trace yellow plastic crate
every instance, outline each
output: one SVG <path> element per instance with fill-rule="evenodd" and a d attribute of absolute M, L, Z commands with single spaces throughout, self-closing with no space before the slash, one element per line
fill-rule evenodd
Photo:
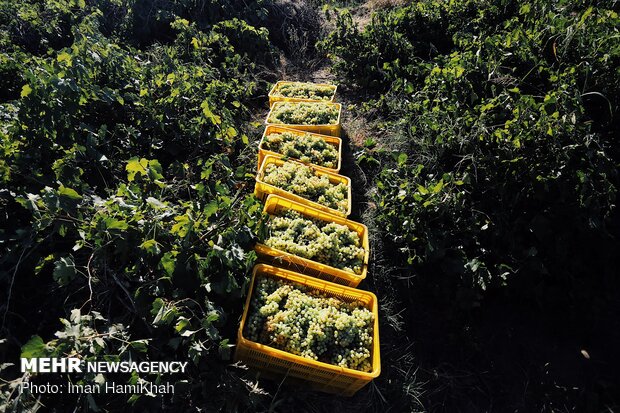
<path fill-rule="evenodd" d="M 282 133 L 287 132 L 295 135 L 302 136 L 306 134 L 309 134 L 316 138 L 324 140 L 327 143 L 337 148 L 338 154 L 338 162 L 336 168 L 329 168 L 314 164 L 307 163 L 318 169 L 322 169 L 334 173 L 338 173 L 341 167 L 342 153 L 342 140 L 336 137 L 307 132 L 274 125 L 271 125 L 266 127 L 258 147 L 258 166 L 259 170 L 265 156 L 270 155 L 277 157 L 282 157 L 282 154 L 272 151 L 264 149 L 263 144 L 265 137 L 272 133 Z"/>
<path fill-rule="evenodd" d="M 340 137 L 341 129 L 341 104 L 337 103 L 324 103 L 328 105 L 336 105 L 338 112 L 338 117 L 335 124 L 311 125 L 306 124 L 298 125 L 289 124 L 271 123 L 268 121 L 274 109 L 285 102 L 280 101 L 273 104 L 267 117 L 265 123 L 268 125 L 276 125 L 299 130 L 330 136 Z"/>
<path fill-rule="evenodd" d="M 357 233 L 361 241 L 361 246 L 364 250 L 364 255 L 361 274 L 357 274 L 325 264 L 295 255 L 281 250 L 270 247 L 260 242 L 255 245 L 255 251 L 260 258 L 270 263 L 310 276 L 355 288 L 367 275 L 370 250 L 369 245 L 368 229 L 365 225 L 342 217 L 320 211 L 303 204 L 286 199 L 277 195 L 270 195 L 267 199 L 263 212 L 272 216 L 280 214 L 285 211 L 290 210 L 296 211 L 306 218 L 335 223 L 346 226 Z"/>
<path fill-rule="evenodd" d="M 270 194 L 276 194 L 286 198 L 338 216 L 348 216 L 351 212 L 351 198 L 352 198 L 350 178 L 310 166 L 301 162 L 291 160 L 288 162 L 295 162 L 305 166 L 312 168 L 317 176 L 326 175 L 331 183 L 335 184 L 344 183 L 348 189 L 347 196 L 348 200 L 347 204 L 347 208 L 345 212 L 341 212 L 337 210 L 307 199 L 277 187 L 264 182 L 263 179 L 267 165 L 274 164 L 281 167 L 287 161 L 281 158 L 275 157 L 271 155 L 266 155 L 256 177 L 256 183 L 254 193 L 256 197 L 264 201 Z"/>
<path fill-rule="evenodd" d="M 282 81 L 278 81 L 273 87 L 269 93 L 269 102 L 270 108 L 276 102 L 282 101 L 293 102 L 334 102 L 337 86 L 329 84 L 321 83 L 304 82 Z M 321 100 L 305 98 L 294 98 L 282 96 L 277 96 L 276 93 L 280 87 L 286 84 L 294 84 L 297 83 L 303 84 L 306 83 L 311 83 L 318 86 L 328 86 L 333 88 L 333 93 L 331 99 L 327 100 Z"/>
<path fill-rule="evenodd" d="M 268 376 L 281 378 L 285 377 L 300 380 L 317 390 L 348 396 L 352 395 L 375 378 L 380 375 L 380 354 L 377 298 L 373 293 L 314 279 L 283 269 L 263 264 L 259 264 L 254 267 L 249 293 L 246 300 L 244 312 L 238 332 L 235 356 L 235 361 L 242 361 L 250 367 L 265 372 Z M 347 301 L 361 301 L 374 315 L 372 359 L 372 372 L 367 372 L 341 367 L 327 363 L 316 361 L 289 353 L 266 345 L 257 343 L 244 338 L 243 332 L 256 282 L 258 277 L 268 277 L 290 281 Z"/>

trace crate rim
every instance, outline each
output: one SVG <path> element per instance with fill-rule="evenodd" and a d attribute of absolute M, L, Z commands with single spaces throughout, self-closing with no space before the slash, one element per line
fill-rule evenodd
<path fill-rule="evenodd" d="M 376 341 L 376 347 L 380 346 L 378 327 L 378 300 L 376 295 L 372 292 L 342 285 L 304 275 L 296 272 L 262 263 L 258 263 L 253 267 L 250 285 L 245 302 L 244 310 L 238 331 L 237 340 L 244 345 L 254 349 L 260 350 L 267 349 L 274 352 L 284 360 L 316 367 L 317 363 L 322 368 L 326 368 L 330 371 L 351 376 L 363 377 L 372 379 L 379 376 L 381 372 L 381 366 L 380 357 L 374 360 L 375 339 Z M 306 358 L 266 345 L 252 341 L 243 337 L 243 330 L 248 315 L 252 294 L 254 291 L 255 281 L 257 272 L 262 269 L 266 269 L 266 272 L 280 271 L 304 280 L 311 283 L 323 284 L 327 287 L 335 289 L 356 291 L 354 292 L 370 295 L 373 301 L 372 309 L 375 319 L 373 323 L 373 358 L 372 363 L 374 369 L 370 372 L 364 372 L 359 370 L 338 366 L 328 363 Z M 278 274 L 272 274 L 278 277 Z"/>

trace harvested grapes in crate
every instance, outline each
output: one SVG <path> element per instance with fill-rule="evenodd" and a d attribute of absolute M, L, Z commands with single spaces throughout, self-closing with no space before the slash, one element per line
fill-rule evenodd
<path fill-rule="evenodd" d="M 319 292 L 297 284 L 270 278 L 259 278 L 256 283 L 246 323 L 245 337 L 252 341 L 268 345 L 306 358 L 331 364 L 342 367 L 368 372 L 372 370 L 372 353 L 374 314 L 360 301 L 348 301 Z"/>
<path fill-rule="evenodd" d="M 299 201 L 309 201 L 315 207 L 341 215 L 349 215 L 351 206 L 350 199 L 350 178 L 316 169 L 299 162 L 282 160 L 267 155 L 257 177 L 257 184 L 255 188 L 256 195 L 262 198 L 271 193 L 278 193 L 283 196 Z"/>
<path fill-rule="evenodd" d="M 267 224 L 267 237 L 263 242 L 266 246 L 304 258 L 315 261 L 358 275 L 362 273 L 365 254 L 365 250 L 362 246 L 362 240 L 357 232 L 344 225 L 305 217 L 293 210 L 288 210 L 281 215 L 271 217 Z"/>
<path fill-rule="evenodd" d="M 280 154 L 286 157 L 294 158 L 304 162 L 313 164 L 330 169 L 334 169 L 338 167 L 340 154 L 337 147 L 314 135 L 309 133 L 298 134 L 291 131 L 267 133 L 261 144 L 260 148 Z"/>
<path fill-rule="evenodd" d="M 274 378 L 280 381 L 289 379 L 297 383 L 301 380 L 308 386 L 314 389 L 346 396 L 351 396 L 379 375 L 381 370 L 377 297 L 373 293 L 313 278 L 288 270 L 265 264 L 257 264 L 254 268 L 241 322 L 237 335 L 235 360 L 261 372 L 264 376 Z"/>
<path fill-rule="evenodd" d="M 266 200 L 264 211 L 269 217 L 255 246 L 255 250 L 260 259 L 314 277 L 352 287 L 356 286 L 367 276 L 369 252 L 368 231 L 365 225 L 306 205 L 277 195 L 270 195 Z"/>
<path fill-rule="evenodd" d="M 333 98 L 336 90 L 336 86 L 327 84 L 320 84 L 301 82 L 278 82 L 274 87 L 269 95 L 270 97 L 278 97 L 309 100 L 326 101 L 331 101 Z"/>

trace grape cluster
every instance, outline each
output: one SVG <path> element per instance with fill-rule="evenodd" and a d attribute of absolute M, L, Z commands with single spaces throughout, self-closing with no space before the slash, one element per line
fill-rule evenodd
<path fill-rule="evenodd" d="M 330 181 L 328 176 L 324 174 L 318 175 L 314 169 L 306 165 L 296 162 L 286 161 L 280 166 L 273 163 L 266 165 L 262 181 L 266 183 L 325 206 L 339 211 L 343 213 L 347 212 L 348 206 L 348 186 L 344 183 L 335 184 Z"/>
<path fill-rule="evenodd" d="M 315 291 L 301 285 L 265 277 L 257 279 L 244 334 L 249 340 L 267 345 L 310 359 L 367 372 L 372 370 L 371 356 L 374 316 L 361 302 L 356 301 L 350 302 Z"/>
<path fill-rule="evenodd" d="M 318 102 L 276 102 L 267 121 L 269 123 L 299 125 L 317 125 L 336 124 L 338 120 L 338 116 L 339 112 L 336 105 Z"/>
<path fill-rule="evenodd" d="M 313 136 L 307 133 L 299 135 L 289 132 L 271 133 L 265 136 L 263 143 L 264 149 L 279 153 L 285 156 L 322 166 L 328 168 L 336 168 L 338 163 L 338 151 L 334 145 L 329 144 L 324 140 Z"/>
<path fill-rule="evenodd" d="M 351 230 L 346 226 L 335 223 L 305 218 L 295 211 L 289 210 L 278 216 L 273 216 L 267 224 L 267 231 L 268 235 L 263 242 L 267 246 L 318 262 L 356 274 L 361 274 L 365 252 L 361 245 L 361 241 L 357 232 Z"/>
<path fill-rule="evenodd" d="M 331 86 L 323 86 L 310 83 L 296 82 L 283 84 L 279 88 L 274 91 L 274 96 L 280 96 L 292 98 L 297 98 L 319 100 L 329 100 L 333 97 L 335 89 Z"/>

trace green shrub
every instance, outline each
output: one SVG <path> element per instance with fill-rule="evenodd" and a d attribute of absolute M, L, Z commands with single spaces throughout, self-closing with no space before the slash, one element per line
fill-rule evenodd
<path fill-rule="evenodd" d="M 293 211 L 287 211 L 286 213 L 273 217 L 266 225 L 268 234 L 263 241 L 267 246 L 305 258 L 323 263 L 356 274 L 361 274 L 365 252 L 359 235 L 346 226 L 332 222 L 308 219 Z"/>
<path fill-rule="evenodd" d="M 318 100 L 330 100 L 334 95 L 334 88 L 331 86 L 324 86 L 311 83 L 295 82 L 283 84 L 276 89 L 274 93 L 275 96 L 280 96 L 292 98 L 298 98 Z"/>
<path fill-rule="evenodd" d="M 371 197 L 377 207 L 376 218 L 385 238 L 411 270 L 427 274 L 429 282 L 445 283 L 447 295 L 458 287 L 478 291 L 505 284 L 517 274 L 532 280 L 559 279 L 578 286 L 577 280 L 595 271 L 607 274 L 611 264 L 604 259 L 593 264 L 592 257 L 613 256 L 610 227 L 618 190 L 617 155 L 612 136 L 617 133 L 620 44 L 617 34 L 619 15 L 604 5 L 587 7 L 570 2 L 529 2 L 520 6 L 494 1 L 492 8 L 475 8 L 472 1 L 447 2 L 429 1 L 377 13 L 369 26 L 360 32 L 346 13 L 337 20 L 337 28 L 322 45 L 335 61 L 335 68 L 345 79 L 373 92 L 374 98 L 364 107 L 381 112 L 388 119 L 385 139 L 377 138 L 378 148 L 364 149 L 360 157 L 361 166 L 374 167 L 380 162 Z"/>
<path fill-rule="evenodd" d="M 47 1 L 40 4 L 0 2 L 1 72 L 12 77 L 0 81 L 8 86 L 0 110 L 0 282 L 11 297 L 3 326 L 11 337 L 10 360 L 19 358 L 19 343 L 26 354 L 36 346 L 39 355 L 66 353 L 68 346 L 86 346 L 97 358 L 146 360 L 190 360 L 192 367 L 184 385 L 177 386 L 177 409 L 220 386 L 244 395 L 237 402 L 252 403 L 248 386 L 225 371 L 244 293 L 255 256 L 250 249 L 262 207 L 250 193 L 253 148 L 248 145 L 249 102 L 258 94 L 267 94 L 267 82 L 259 76 L 258 65 L 268 63 L 272 52 L 266 29 L 256 29 L 242 19 L 220 20 L 209 28 L 182 18 L 178 8 L 153 10 L 169 27 L 166 39 L 126 39 L 128 25 L 140 1 L 121 6 L 104 2 Z M 113 345 L 98 342 L 91 335 L 53 339 L 54 325 L 81 307 L 81 320 L 104 335 L 111 329 L 120 332 Z M 83 402 L 91 409 L 121 410 L 129 403 L 137 410 L 152 410 L 163 404 L 163 398 L 129 394 L 117 398 L 99 394 Z M 2 405 L 32 405 L 33 399 L 2 385 Z M 47 396 L 43 402 L 61 409 L 75 409 L 76 399 Z M 33 22 L 33 39 L 16 39 L 25 21 Z M 216 410 L 231 401 L 218 397 L 200 401 Z M 135 375 L 122 380 L 161 380 L 156 376 Z M 18 377 L 19 369 L 9 366 L 5 377 Z M 91 383 L 101 379 L 86 376 L 74 379 Z M 121 15 L 118 25 L 107 21 L 117 13 Z M 210 371 L 209 379 L 202 378 L 200 371 Z M 116 346 L 121 338 L 131 346 Z M 47 326 L 38 331 L 32 325 Z"/>

